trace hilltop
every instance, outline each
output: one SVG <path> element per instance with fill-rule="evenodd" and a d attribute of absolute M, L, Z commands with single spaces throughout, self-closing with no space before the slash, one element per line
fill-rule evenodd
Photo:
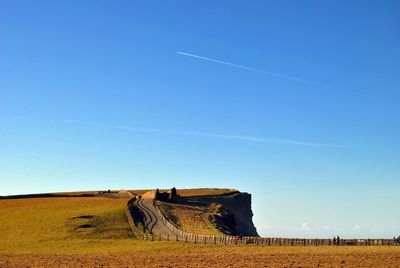
<path fill-rule="evenodd" d="M 95 190 L 87 191 L 65 192 L 44 193 L 26 194 L 14 195 L 0 196 L 0 199 L 14 199 L 29 198 L 52 197 L 88 197 L 103 196 L 112 197 L 129 198 L 136 195 L 141 195 L 155 189 L 137 189 L 135 190 Z M 219 188 L 194 188 L 192 189 L 179 189 L 179 194 L 183 196 L 194 196 L 215 195 L 219 195 L 234 192 L 239 192 L 235 189 Z M 170 189 L 161 189 L 161 191 L 166 191 Z"/>

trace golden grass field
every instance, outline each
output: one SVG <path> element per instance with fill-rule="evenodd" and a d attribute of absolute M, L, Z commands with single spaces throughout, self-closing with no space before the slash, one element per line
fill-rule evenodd
<path fill-rule="evenodd" d="M 132 238 L 124 213 L 124 206 L 128 200 L 100 197 L 72 197 L 68 198 L 43 198 L 0 200 L 0 267 L 100 267 L 104 266 L 119 267 L 400 267 L 400 247 L 383 246 L 379 247 L 272 247 L 264 246 L 206 245 L 164 241 L 160 242 L 143 241 Z"/>

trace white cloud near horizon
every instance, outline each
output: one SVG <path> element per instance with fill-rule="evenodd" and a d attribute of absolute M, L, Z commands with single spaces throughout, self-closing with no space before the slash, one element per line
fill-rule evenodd
<path fill-rule="evenodd" d="M 216 138 L 220 139 L 237 140 L 243 141 L 265 143 L 286 144 L 303 146 L 318 147 L 324 147 L 345 148 L 350 147 L 346 145 L 334 144 L 323 143 L 307 142 L 294 140 L 280 139 L 264 138 L 249 136 L 227 135 L 222 134 L 204 133 L 200 132 L 180 131 L 175 131 L 150 128 L 135 127 L 103 124 L 77 120 L 64 120 L 65 123 L 79 124 L 113 129 L 118 129 L 123 130 L 140 132 L 159 133 L 179 135 Z"/>
<path fill-rule="evenodd" d="M 324 84 L 295 77 L 289 76 L 282 74 L 268 71 L 254 68 L 246 66 L 236 64 L 224 61 L 206 57 L 201 56 L 189 53 L 179 51 L 175 52 L 180 55 L 186 56 L 198 59 L 207 61 L 221 64 L 237 68 L 246 70 L 265 74 L 279 78 L 303 83 L 325 88 L 333 88 L 333 86 Z"/>
<path fill-rule="evenodd" d="M 315 224 L 302 223 L 300 226 L 300 229 L 305 232 L 316 231 L 328 231 L 332 229 L 330 226 Z"/>
<path fill-rule="evenodd" d="M 300 227 L 302 231 L 308 231 L 312 230 L 312 226 L 311 228 L 310 224 L 306 223 L 302 223 Z"/>

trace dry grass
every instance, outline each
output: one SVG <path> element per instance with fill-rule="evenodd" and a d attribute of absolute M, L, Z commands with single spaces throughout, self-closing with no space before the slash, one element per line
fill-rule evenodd
<path fill-rule="evenodd" d="M 159 205 L 164 214 L 184 231 L 193 233 L 211 235 L 222 235 L 222 233 L 210 222 L 209 217 L 214 213 L 214 209 L 209 207 L 188 205 L 175 204 L 162 202 L 158 202 Z"/>
<path fill-rule="evenodd" d="M 123 199 L 116 199 L 100 197 L 70 197 L 66 198 L 40 198 L 5 200 L 0 200 L 0 235 L 1 239 L 0 248 L 0 252 L 42 252 L 68 248 L 89 248 L 93 245 L 100 244 L 104 244 L 107 239 L 109 244 L 111 239 L 127 240 L 130 241 L 132 236 L 125 215 L 124 210 L 127 200 Z M 90 225 L 90 228 L 79 228 L 83 225 Z M 92 216 L 89 218 L 76 218 L 80 216 L 88 216 Z"/>
<path fill-rule="evenodd" d="M 72 196 L 90 195 L 95 195 L 100 191 L 79 191 L 75 192 L 57 192 L 52 194 L 59 195 L 66 195 L 70 196 L 74 197 Z M 102 191 L 106 191 L 108 190 L 104 190 Z"/>
<path fill-rule="evenodd" d="M 61 266 L 78 267 L 196 267 L 398 267 L 400 260 L 400 247 L 394 247 L 276 247 L 236 246 L 197 245 L 169 242 L 141 242 L 144 247 L 135 249 L 129 248 L 128 252 L 79 253 L 81 254 L 67 252 L 51 254 L 47 253 L 43 254 L 0 254 L 0 267 L 15 267 L 34 266 L 57 267 Z"/>

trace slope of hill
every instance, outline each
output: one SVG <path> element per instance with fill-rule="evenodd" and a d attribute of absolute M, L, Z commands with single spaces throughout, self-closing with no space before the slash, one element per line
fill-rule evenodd
<path fill-rule="evenodd" d="M 192 205 L 178 204 L 163 202 L 156 202 L 160 209 L 167 219 L 181 230 L 186 232 L 199 234 L 220 236 L 221 235 L 231 235 L 235 234 L 235 223 L 233 217 L 226 217 L 226 224 L 222 221 L 217 222 L 215 219 L 219 217 L 223 218 L 221 211 L 222 209 L 221 205 L 216 204 L 202 205 Z"/>
<path fill-rule="evenodd" d="M 189 203 L 210 204 L 216 204 L 220 205 L 221 209 L 213 220 L 218 229 L 219 226 L 220 231 L 224 232 L 224 226 L 228 227 L 234 225 L 234 234 L 246 236 L 258 236 L 258 234 L 252 220 L 253 214 L 251 207 L 251 194 L 236 191 L 218 195 L 191 196 L 185 198 Z M 234 223 L 230 222 L 232 217 L 233 215 Z M 229 235 L 229 232 L 225 233 Z"/>
<path fill-rule="evenodd" d="M 166 218 L 179 229 L 185 232 L 208 235 L 231 235 L 254 236 L 258 236 L 256 229 L 252 221 L 251 195 L 247 193 L 242 193 L 238 191 L 232 191 L 221 194 L 207 194 L 192 196 L 178 196 L 172 201 L 164 200 L 168 202 L 157 201 L 158 206 Z"/>
<path fill-rule="evenodd" d="M 54 247 L 58 248 L 64 244 L 64 246 L 69 245 L 88 247 L 91 243 L 96 245 L 95 241 L 102 240 L 101 244 L 106 241 L 110 241 L 113 239 L 131 240 L 133 236 L 129 228 L 124 210 L 126 203 L 126 199 L 99 197 L 70 197 L 66 198 L 30 198 L 22 199 L 0 200 L 0 233 L 1 241 L 0 252 L 12 252 L 24 250 L 28 251 L 33 249 L 37 252 L 49 250 Z"/>

